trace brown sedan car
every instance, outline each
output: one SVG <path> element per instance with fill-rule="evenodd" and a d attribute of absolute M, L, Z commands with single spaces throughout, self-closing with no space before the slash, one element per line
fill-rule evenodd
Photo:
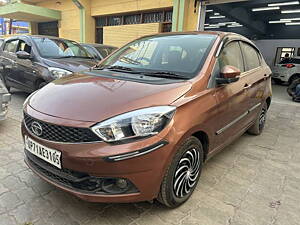
<path fill-rule="evenodd" d="M 22 129 L 25 145 L 26 163 L 34 172 L 48 182 L 85 200 L 96 202 L 136 202 L 156 199 L 169 207 L 179 206 L 190 197 L 198 182 L 204 162 L 247 131 L 252 134 L 259 135 L 264 127 L 267 111 L 271 101 L 271 71 L 265 62 L 260 52 L 252 42 L 242 36 L 232 33 L 210 32 L 191 32 L 187 33 L 169 33 L 143 37 L 126 45 L 115 52 L 90 71 L 65 77 L 49 84 L 29 97 L 24 104 L 24 118 Z"/>

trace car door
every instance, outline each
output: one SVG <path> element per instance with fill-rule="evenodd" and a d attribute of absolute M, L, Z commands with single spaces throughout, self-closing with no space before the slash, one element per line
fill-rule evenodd
<path fill-rule="evenodd" d="M 243 54 L 244 62 L 246 70 L 243 75 L 247 85 L 247 94 L 249 100 L 247 104 L 247 108 L 249 109 L 249 113 L 245 120 L 249 125 L 256 118 L 259 111 L 261 107 L 263 101 L 264 91 L 268 82 L 270 82 L 271 76 L 270 71 L 263 61 L 263 59 L 260 53 L 255 46 L 250 43 L 244 42 L 240 42 Z"/>
<path fill-rule="evenodd" d="M 19 82 L 20 80 L 23 87 L 23 89 L 30 91 L 35 90 L 36 88 L 35 82 L 37 78 L 37 72 L 33 61 L 33 53 L 32 46 L 29 40 L 25 38 L 23 38 L 19 40 L 18 45 L 16 51 L 16 53 L 20 51 L 24 51 L 30 54 L 32 57 L 31 59 L 25 59 L 17 58 L 16 61 L 16 65 L 14 68 L 14 72 L 18 78 Z"/>
<path fill-rule="evenodd" d="M 247 87 L 247 80 L 244 75 L 245 69 L 242 53 L 240 46 L 238 41 L 230 41 L 225 44 L 218 57 L 216 61 L 214 72 L 213 72 L 215 77 L 219 76 L 220 72 L 223 67 L 228 65 L 233 66 L 237 68 L 241 71 L 241 74 L 238 81 L 224 85 L 215 85 L 215 94 L 219 108 L 219 113 L 217 129 L 215 133 L 217 141 L 219 146 L 225 145 L 238 135 L 247 127 L 245 118 L 247 115 L 248 106 Z"/>
<path fill-rule="evenodd" d="M 16 62 L 17 58 L 16 54 L 15 54 L 18 43 L 18 40 L 16 39 L 9 39 L 11 40 L 7 40 L 3 45 L 3 50 L 1 56 L 1 64 L 2 74 L 6 84 L 7 85 L 11 87 L 17 87 L 19 82 L 17 78 L 18 78 L 14 72 L 15 72 Z"/>

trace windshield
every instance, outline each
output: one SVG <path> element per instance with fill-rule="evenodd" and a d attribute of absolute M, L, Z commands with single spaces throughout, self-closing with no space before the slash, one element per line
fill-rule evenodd
<path fill-rule="evenodd" d="M 112 55 L 101 63 L 99 66 L 103 68 L 116 67 L 130 68 L 133 71 L 156 72 L 170 72 L 182 75 L 187 78 L 191 78 L 195 76 L 202 66 L 210 48 L 216 38 L 216 35 L 202 34 L 173 34 L 175 35 L 161 36 L 154 36 L 142 38 L 132 42 L 117 51 Z"/>
<path fill-rule="evenodd" d="M 91 57 L 87 51 L 81 46 L 77 43 L 73 41 L 61 39 L 56 39 L 46 38 L 34 37 L 33 39 L 38 49 L 41 56 L 41 57 L 48 58 L 67 58 L 71 57 L 78 58 L 91 58 Z"/>
<path fill-rule="evenodd" d="M 280 62 L 278 63 L 281 64 L 288 64 L 289 63 L 300 64 L 300 58 L 285 58 Z"/>

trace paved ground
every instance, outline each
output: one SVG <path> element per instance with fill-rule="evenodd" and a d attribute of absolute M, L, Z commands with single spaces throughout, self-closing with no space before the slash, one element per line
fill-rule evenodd
<path fill-rule="evenodd" d="M 178 209 L 170 210 L 163 207 L 158 204 L 143 203 L 133 204 L 93 204 L 84 202 L 49 185 L 33 174 L 23 163 L 23 148 L 20 133 L 20 121 L 22 117 L 22 103 L 27 95 L 20 93 L 14 93 L 8 120 L 4 121 L 0 125 L 0 225 L 22 225 L 26 224 L 43 225 L 76 225 L 80 224 L 91 225 L 146 225 L 150 224 L 161 225 L 167 224 L 194 225 L 300 225 L 300 141 L 299 137 L 300 129 L 300 104 L 292 103 L 285 93 L 285 87 L 275 86 L 274 101 L 271 107 L 265 131 L 260 137 L 254 137 L 246 134 L 211 160 L 206 164 L 199 184 L 191 199 Z"/>

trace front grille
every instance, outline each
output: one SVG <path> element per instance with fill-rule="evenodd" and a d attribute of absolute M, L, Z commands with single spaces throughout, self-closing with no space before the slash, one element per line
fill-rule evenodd
<path fill-rule="evenodd" d="M 73 143 L 95 142 L 103 141 L 101 139 L 101 138 L 96 135 L 91 129 L 87 128 L 83 128 L 71 127 L 63 126 L 52 124 L 38 120 L 24 113 L 24 121 L 26 126 L 29 131 L 35 135 L 32 131 L 31 126 L 34 121 L 38 122 L 42 128 L 42 133 L 39 137 L 39 138 L 47 140 L 56 142 Z"/>

